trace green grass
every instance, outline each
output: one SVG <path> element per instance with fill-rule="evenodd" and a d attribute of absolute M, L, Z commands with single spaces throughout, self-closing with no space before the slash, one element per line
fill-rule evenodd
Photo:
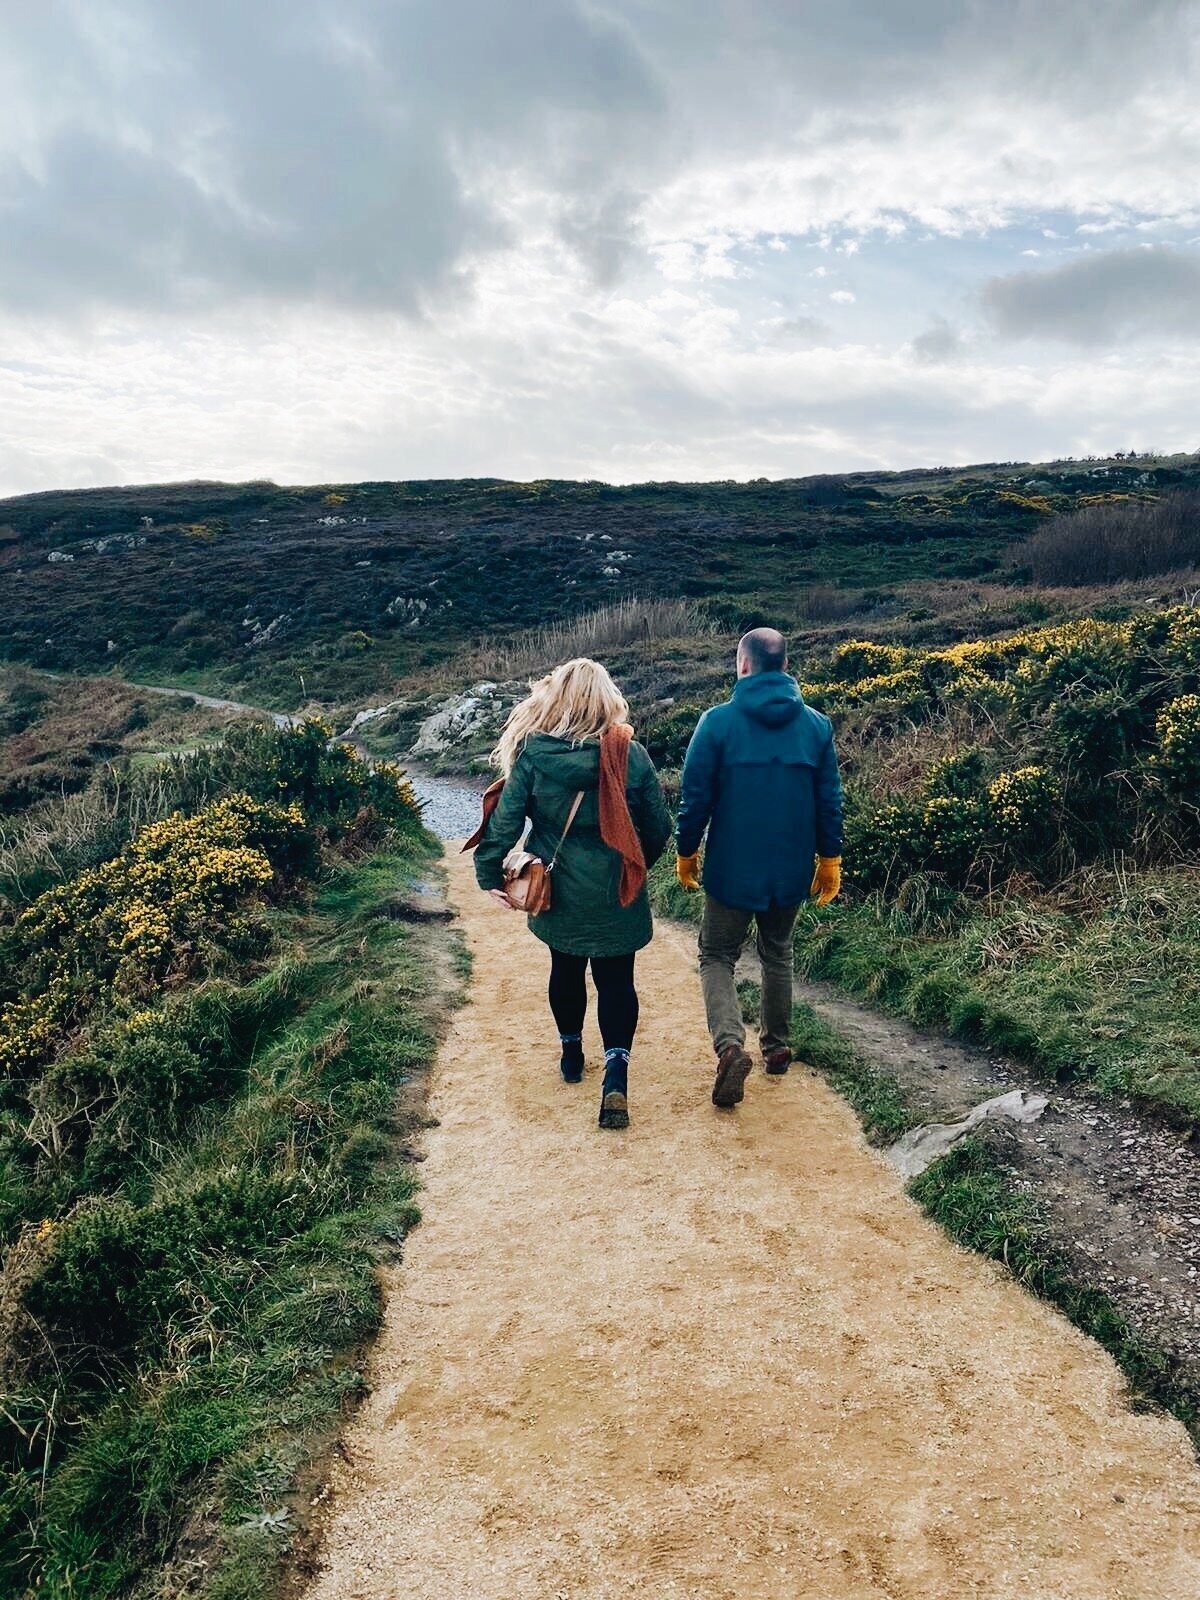
<path fill-rule="evenodd" d="M 430 845 L 417 842 L 335 872 L 307 911 L 275 912 L 279 955 L 248 987 L 269 1020 L 253 1046 L 235 1097 L 203 1106 L 180 1135 L 139 1159 L 115 1195 L 86 1216 L 118 1222 L 141 1245 L 125 1265 L 111 1253 L 89 1256 L 83 1224 L 63 1220 L 61 1240 L 30 1292 L 58 1352 L 55 1368 L 31 1361 L 9 1410 L 25 1440 L 11 1436 L 12 1464 L 0 1486 L 0 1572 L 12 1592 L 36 1583 L 40 1595 L 104 1600 L 119 1595 L 179 1592 L 199 1559 L 205 1596 L 244 1600 L 265 1594 L 300 1522 L 306 1473 L 363 1389 L 361 1355 L 381 1316 L 376 1268 L 417 1220 L 415 1177 L 399 1152 L 421 1117 L 416 1099 L 400 1110 L 396 1091 L 426 1067 L 443 1007 L 423 927 L 380 913 L 413 876 L 430 872 Z M 76 1304 L 63 1287 L 71 1258 L 91 1285 L 87 1302 Z M 165 1298 L 144 1275 L 161 1256 Z M 110 1292 L 122 1337 L 104 1333 Z M 193 1217 L 188 1196 L 209 1196 Z M 182 1273 L 184 1293 L 169 1292 Z"/>
<path fill-rule="evenodd" d="M 1016 1187 L 1012 1171 L 982 1137 L 968 1137 L 908 1186 L 913 1197 L 957 1242 L 1000 1262 L 1028 1290 L 1057 1307 L 1069 1320 L 1109 1351 L 1125 1376 L 1133 1403 L 1158 1405 L 1180 1419 L 1200 1448 L 1200 1394 L 1162 1351 L 1138 1334 L 1108 1294 L 1079 1282 L 1063 1252 L 1055 1246 L 1034 1201 Z"/>
<path fill-rule="evenodd" d="M 1200 1120 L 1200 973 L 1194 957 L 1200 935 L 1200 875 L 1190 866 L 1128 874 L 1078 911 L 1046 896 L 1012 894 L 986 904 L 963 900 L 955 917 L 928 928 L 878 896 L 799 919 L 796 942 L 799 966 L 810 977 L 823 978 L 909 1020 L 1012 1055 L 1059 1079 L 1084 1079 L 1104 1094 L 1133 1095 L 1185 1123 Z"/>

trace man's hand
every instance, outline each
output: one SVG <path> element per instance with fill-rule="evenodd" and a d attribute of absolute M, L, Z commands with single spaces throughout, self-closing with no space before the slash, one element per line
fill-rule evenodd
<path fill-rule="evenodd" d="M 516 908 L 505 891 L 500 889 L 493 889 L 487 891 L 488 895 L 497 903 L 507 909 L 512 910 L 516 910 Z"/>
<path fill-rule="evenodd" d="M 699 852 L 689 856 L 677 855 L 676 862 L 676 874 L 679 882 L 686 891 L 698 892 L 701 888 L 699 876 Z"/>
<path fill-rule="evenodd" d="M 841 882 L 841 857 L 828 857 L 818 856 L 810 893 L 816 897 L 818 906 L 824 906 L 832 902 L 840 892 Z"/>

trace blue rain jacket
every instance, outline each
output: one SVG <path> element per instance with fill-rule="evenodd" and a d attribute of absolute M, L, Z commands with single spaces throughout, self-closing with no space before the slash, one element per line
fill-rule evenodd
<path fill-rule="evenodd" d="M 830 720 L 806 704 L 793 677 L 779 670 L 739 677 L 730 700 L 704 713 L 689 744 L 682 777 L 676 848 L 682 856 L 696 853 L 708 828 L 702 879 L 705 891 L 725 906 L 747 910 L 797 905 L 810 897 L 815 855 L 840 856 L 842 849 L 842 787 Z"/>

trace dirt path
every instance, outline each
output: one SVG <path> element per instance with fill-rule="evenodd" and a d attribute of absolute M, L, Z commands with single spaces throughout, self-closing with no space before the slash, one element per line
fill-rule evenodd
<path fill-rule="evenodd" d="M 451 884 L 475 958 L 471 1003 L 458 1015 L 435 1074 L 422 1223 L 390 1277 L 387 1322 L 376 1349 L 376 1388 L 349 1437 L 350 1465 L 338 1467 L 323 1566 L 309 1600 L 608 1600 L 632 1595 L 737 1600 L 1124 1600 L 1200 1596 L 1200 1475 L 1180 1426 L 1125 1409 L 1117 1370 L 1100 1350 L 983 1260 L 959 1251 L 906 1199 L 896 1174 L 863 1144 L 849 1109 L 803 1069 L 775 1082 L 757 1074 L 737 1115 L 716 1114 L 708 1103 L 709 1060 L 689 935 L 665 928 L 639 962 L 644 1011 L 632 1072 L 632 1128 L 622 1136 L 595 1129 L 596 1067 L 578 1089 L 559 1082 L 543 995 L 545 959 L 518 918 L 485 902 L 456 857 Z"/>
<path fill-rule="evenodd" d="M 1099 1096 L 1084 1083 L 1073 1085 L 1046 1081 L 997 1052 L 974 1048 L 864 1006 L 831 985 L 797 982 L 797 994 L 869 1060 L 895 1079 L 919 1116 L 931 1121 L 954 1121 L 980 1102 L 1019 1086 L 1044 1093 L 1051 1103 L 1041 1121 L 992 1131 L 1000 1151 L 1048 1225 L 1052 1242 L 1069 1256 L 1074 1278 L 1110 1296 L 1140 1335 L 1172 1359 L 1177 1389 L 1200 1405 L 1200 1166 L 1194 1142 L 1124 1098 Z"/>

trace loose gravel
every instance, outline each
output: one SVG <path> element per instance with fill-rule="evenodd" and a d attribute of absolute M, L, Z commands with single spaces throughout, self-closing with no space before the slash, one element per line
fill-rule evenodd
<path fill-rule="evenodd" d="M 422 816 L 425 826 L 442 840 L 464 839 L 473 833 L 479 823 L 482 791 L 486 786 L 486 780 L 475 780 L 465 777 L 448 777 L 436 776 L 406 762 L 405 770 L 415 793 L 422 804 Z"/>

